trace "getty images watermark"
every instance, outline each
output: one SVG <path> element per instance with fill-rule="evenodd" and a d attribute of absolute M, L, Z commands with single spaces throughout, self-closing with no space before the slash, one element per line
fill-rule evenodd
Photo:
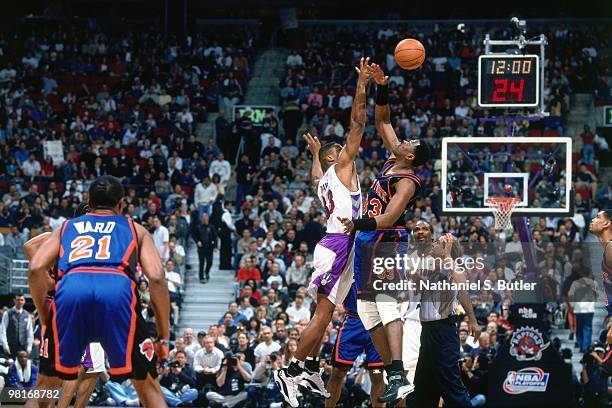
<path fill-rule="evenodd" d="M 489 269 L 485 258 L 481 256 L 472 257 L 465 255 L 456 258 L 446 257 L 434 257 L 430 255 L 423 255 L 417 256 L 397 253 L 394 257 L 372 257 L 372 288 L 376 291 L 459 291 L 463 290 L 470 291 L 490 290 L 497 291 L 532 291 L 536 289 L 537 282 L 520 279 L 509 281 L 502 279 L 479 279 L 472 281 L 467 278 L 459 283 L 451 278 L 452 274 L 469 274 L 473 271 L 484 271 Z M 398 272 L 390 275 L 390 271 Z"/>

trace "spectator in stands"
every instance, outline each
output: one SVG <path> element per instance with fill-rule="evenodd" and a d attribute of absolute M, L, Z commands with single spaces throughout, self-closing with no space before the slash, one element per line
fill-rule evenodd
<path fill-rule="evenodd" d="M 112 381 L 107 381 L 104 386 L 104 387 L 110 396 L 106 404 L 120 406 L 140 406 L 138 396 L 134 387 L 129 379 L 120 383 Z M 107 378 L 105 374 L 103 378 Z"/>
<path fill-rule="evenodd" d="M 236 334 L 237 341 L 232 350 L 233 354 L 240 353 L 245 356 L 245 362 L 249 363 L 251 367 L 255 366 L 255 358 L 254 351 L 249 342 L 249 339 L 247 333 L 239 329 Z"/>
<path fill-rule="evenodd" d="M 259 336 L 259 344 L 255 347 L 254 352 L 256 359 L 256 363 L 258 363 L 265 360 L 265 357 L 269 355 L 273 352 L 280 350 L 281 346 L 276 342 L 273 339 L 272 329 L 267 326 L 262 326 Z"/>
<path fill-rule="evenodd" d="M 580 378 L 584 388 L 584 394 L 585 406 L 594 407 L 609 407 L 608 374 L 604 368 L 605 362 L 603 358 L 605 350 L 603 347 L 594 347 L 584 354 L 580 362 L 583 368 Z"/>
<path fill-rule="evenodd" d="M 580 278 L 575 280 L 571 285 L 568 294 L 568 298 L 572 307 L 576 322 L 576 338 L 575 347 L 579 349 L 581 353 L 586 353 L 591 344 L 592 336 L 592 332 L 593 318 L 595 310 L 595 303 L 598 299 L 597 290 L 597 284 L 593 278 L 583 269 Z"/>
<path fill-rule="evenodd" d="M 296 255 L 293 260 L 291 266 L 286 270 L 285 277 L 290 290 L 297 290 L 297 287 L 302 286 L 306 286 L 310 273 L 310 268 L 306 267 L 304 257 L 301 255 Z"/>
<path fill-rule="evenodd" d="M 595 137 L 591 131 L 589 126 L 585 124 L 584 127 L 584 131 L 580 135 L 583 144 L 581 152 L 581 156 L 584 162 L 588 165 L 594 164 L 595 155 L 594 142 Z"/>
<path fill-rule="evenodd" d="M 14 253 L 15 253 L 21 249 L 26 240 L 24 239 L 23 234 L 19 233 L 19 228 L 15 225 L 10 225 L 10 233 L 6 235 L 5 241 L 5 245 L 11 247 Z"/>
<path fill-rule="evenodd" d="M 211 162 L 210 167 L 209 174 L 211 178 L 216 174 L 220 175 L 221 183 L 225 186 L 229 180 L 231 176 L 231 167 L 229 162 L 224 158 L 224 154 L 220 151 L 217 155 L 216 159 Z"/>
<path fill-rule="evenodd" d="M 15 358 L 20 351 L 26 351 L 28 356 L 31 353 L 33 341 L 33 327 L 30 313 L 24 309 L 25 301 L 25 296 L 22 294 L 16 294 L 14 297 L 14 306 L 2 315 L 2 319 L 0 325 L 0 340 L 2 344 L 3 350 L 6 355 Z"/>
<path fill-rule="evenodd" d="M 214 184 L 211 183 L 211 178 L 207 175 L 205 175 L 200 183 L 198 183 L 195 189 L 194 202 L 198 210 L 198 220 L 202 220 L 202 214 L 204 213 L 211 214 L 213 202 L 217 199 L 218 191 Z"/>
<path fill-rule="evenodd" d="M 174 361 L 177 352 L 183 352 L 186 358 L 186 362 L 189 366 L 193 367 L 194 354 L 191 350 L 187 350 L 185 341 L 183 337 L 178 337 L 173 345 L 176 347 L 169 352 L 168 361 Z"/>
<path fill-rule="evenodd" d="M 273 372 L 281 368 L 282 368 L 282 357 L 277 351 L 267 356 L 265 360 L 258 364 L 253 374 L 253 380 L 263 385 L 260 389 L 260 399 L 262 402 L 262 406 L 268 406 L 272 408 L 279 408 L 283 406 L 283 398 L 280 390 L 276 384 L 273 377 Z"/>
<path fill-rule="evenodd" d="M 33 389 L 36 384 L 38 373 L 38 368 L 29 358 L 29 352 L 22 350 L 16 353 L 16 360 L 9 368 L 7 375 L 7 380 L 6 384 L 10 387 L 16 389 Z"/>
<path fill-rule="evenodd" d="M 28 160 L 22 164 L 22 169 L 24 176 L 31 178 L 33 180 L 34 178 L 39 176 L 41 171 L 41 167 L 40 163 L 36 158 L 34 154 L 30 154 Z"/>
<path fill-rule="evenodd" d="M 189 327 L 188 327 L 184 329 L 183 334 L 183 338 L 185 342 L 185 351 L 190 352 L 195 355 L 200 348 L 201 348 L 200 344 L 196 341 L 194 341 L 194 336 L 193 329 Z"/>
<path fill-rule="evenodd" d="M 163 262 L 169 258 L 169 234 L 168 230 L 161 222 L 160 218 L 156 216 L 152 217 L 153 233 L 153 240 Z"/>
<path fill-rule="evenodd" d="M 297 324 L 300 320 L 305 319 L 309 321 L 311 317 L 311 313 L 309 309 L 304 306 L 304 296 L 297 295 L 293 303 L 286 311 L 289 317 L 291 324 Z"/>
<path fill-rule="evenodd" d="M 211 336 L 205 336 L 202 341 L 202 348 L 195 353 L 194 360 L 194 369 L 197 374 L 198 388 L 199 389 L 208 384 L 215 384 L 216 380 L 216 376 L 220 369 L 224 356 L 223 352 L 219 348 L 215 347 L 215 339 Z"/>
<path fill-rule="evenodd" d="M 196 242 L 198 250 L 199 266 L 199 278 L 201 283 L 204 283 L 209 280 L 210 270 L 212 266 L 213 250 L 216 246 L 216 242 L 218 233 L 214 225 L 209 223 L 209 217 L 207 213 L 203 213 L 200 224 L 196 226 L 193 235 L 194 239 Z"/>
<path fill-rule="evenodd" d="M 233 355 L 231 352 L 226 354 L 220 371 L 217 376 L 216 383 L 217 387 L 219 387 L 218 392 L 210 391 L 205 395 L 208 401 L 226 406 L 231 408 L 248 398 L 247 392 L 245 390 L 245 384 L 251 381 L 252 375 L 252 368 L 244 360 L 244 355 L 240 354 Z"/>
<path fill-rule="evenodd" d="M 237 235 L 236 228 L 232 217 L 233 209 L 233 204 L 230 200 L 223 203 L 223 213 L 221 216 L 221 220 L 219 228 L 220 246 L 219 257 L 220 255 L 220 263 L 219 268 L 222 270 L 229 270 L 233 269 L 232 261 L 233 259 L 232 248 L 232 244 L 234 240 L 234 236 Z"/>
<path fill-rule="evenodd" d="M 196 400 L 198 397 L 196 374 L 192 367 L 187 364 L 187 358 L 184 351 L 176 351 L 174 360 L 167 367 L 163 368 L 159 380 L 164 397 L 169 406 L 177 406 L 180 404 L 188 404 Z"/>
<path fill-rule="evenodd" d="M 168 259 L 165 264 L 165 276 L 167 281 L 169 294 L 172 310 L 173 320 L 175 325 L 178 324 L 179 314 L 179 306 L 181 302 L 181 295 L 180 290 L 182 283 L 181 275 L 175 271 L 174 261 Z"/>
<path fill-rule="evenodd" d="M 238 309 L 238 313 L 242 314 L 247 320 L 249 320 L 254 316 L 254 312 L 250 302 L 250 297 L 248 296 L 241 296 L 239 299 Z"/>

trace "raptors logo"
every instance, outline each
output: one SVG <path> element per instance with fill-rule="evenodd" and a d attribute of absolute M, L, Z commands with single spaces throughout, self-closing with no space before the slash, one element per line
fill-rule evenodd
<path fill-rule="evenodd" d="M 546 349 L 550 344 L 550 342 L 545 343 L 544 338 L 538 330 L 529 326 L 525 326 L 516 330 L 513 334 L 510 341 L 510 355 L 514 356 L 519 361 L 525 361 L 540 360 L 542 357 L 542 351 Z"/>
<path fill-rule="evenodd" d="M 154 351 L 154 345 L 152 341 L 152 340 L 147 338 L 139 345 L 140 349 L 140 352 L 150 361 L 152 361 L 155 352 Z"/>

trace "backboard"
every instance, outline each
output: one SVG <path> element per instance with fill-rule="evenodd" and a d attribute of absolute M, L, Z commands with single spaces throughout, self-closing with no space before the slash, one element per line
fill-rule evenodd
<path fill-rule="evenodd" d="M 505 197 L 516 197 L 521 200 L 514 210 L 513 215 L 545 215 L 552 216 L 573 215 L 572 172 L 572 138 L 560 137 L 450 137 L 442 139 L 441 165 L 442 195 L 443 199 L 442 210 L 444 214 L 469 215 L 492 215 L 492 209 L 486 202 L 486 198 Z"/>

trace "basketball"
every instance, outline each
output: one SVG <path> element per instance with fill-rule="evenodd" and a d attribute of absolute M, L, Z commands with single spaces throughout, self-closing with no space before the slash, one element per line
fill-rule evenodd
<path fill-rule="evenodd" d="M 397 44 L 394 54 L 397 64 L 402 68 L 408 70 L 414 70 L 420 67 L 424 62 L 426 53 L 423 45 L 417 39 L 404 39 Z"/>

